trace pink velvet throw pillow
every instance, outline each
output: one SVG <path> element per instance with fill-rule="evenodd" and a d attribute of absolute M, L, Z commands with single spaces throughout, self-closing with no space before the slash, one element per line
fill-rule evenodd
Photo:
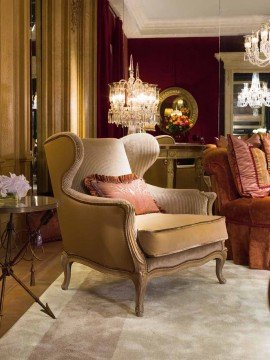
<path fill-rule="evenodd" d="M 262 143 L 261 142 L 260 136 L 257 134 L 252 134 L 249 138 L 241 139 L 239 136 L 238 138 L 251 145 L 258 148 L 261 148 Z M 221 135 L 220 136 L 219 138 L 215 137 L 215 140 L 217 147 L 222 148 L 227 148 L 228 146 L 228 140 L 225 136 Z"/>
<path fill-rule="evenodd" d="M 160 211 L 152 196 L 148 190 L 146 184 L 143 179 L 139 178 L 134 174 L 123 175 L 118 177 L 112 176 L 107 176 L 94 174 L 96 175 L 87 176 L 84 180 L 84 184 L 87 189 L 91 195 L 95 196 L 119 199 L 127 200 L 129 202 L 134 206 L 136 215 L 160 212 Z"/>
<path fill-rule="evenodd" d="M 268 196 L 270 191 L 270 176 L 267 170 L 266 158 L 264 152 L 261 150 L 232 135 L 228 135 L 228 159 L 237 189 L 240 195 L 244 197 L 261 197 Z"/>

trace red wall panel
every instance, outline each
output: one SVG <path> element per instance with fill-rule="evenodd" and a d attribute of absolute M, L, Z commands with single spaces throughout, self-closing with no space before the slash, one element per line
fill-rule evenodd
<path fill-rule="evenodd" d="M 199 113 L 198 119 L 196 124 L 190 133 L 190 141 L 193 135 L 204 137 L 206 143 L 213 142 L 215 136 L 219 135 L 219 62 L 215 59 L 214 54 L 219 52 L 219 40 L 217 36 L 210 38 L 170 38 L 148 39 L 128 39 L 129 54 L 133 54 L 134 62 L 139 62 L 140 70 L 140 76 L 143 81 L 153 83 L 157 83 L 161 90 L 170 87 L 176 86 L 184 88 L 191 93 L 197 102 Z"/>

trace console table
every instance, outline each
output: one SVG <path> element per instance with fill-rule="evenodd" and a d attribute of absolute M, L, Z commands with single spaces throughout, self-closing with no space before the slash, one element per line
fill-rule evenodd
<path fill-rule="evenodd" d="M 176 143 L 174 144 L 160 144 L 160 153 L 158 159 L 164 159 L 167 169 L 167 188 L 173 188 L 175 183 L 175 179 L 176 159 L 195 159 L 195 165 L 196 179 L 199 189 L 202 189 L 203 179 L 202 158 L 202 154 L 205 146 L 201 144 L 187 143 Z"/>
<path fill-rule="evenodd" d="M 1 286 L 0 299 L 0 319 L 3 314 L 3 308 L 6 278 L 7 276 L 11 276 L 42 308 L 41 310 L 54 319 L 55 317 L 48 304 L 43 304 L 37 296 L 18 278 L 13 269 L 13 266 L 24 258 L 24 255 L 28 246 L 31 246 L 31 252 L 34 256 L 34 249 L 35 245 L 38 240 L 39 231 L 42 226 L 48 223 L 57 207 L 57 200 L 51 197 L 39 196 L 27 196 L 16 203 L 6 203 L 4 202 L 0 203 L 0 214 L 9 214 L 9 220 L 7 223 L 5 230 L 1 236 L 0 249 L 3 253 L 0 257 L 0 269 L 2 270 L 2 274 L 0 277 Z M 13 215 L 22 213 L 26 214 L 40 211 L 45 211 L 45 212 L 41 219 L 38 227 L 33 231 L 29 231 L 25 243 L 19 246 L 15 255 L 16 248 L 13 237 L 16 236 L 13 219 Z"/>

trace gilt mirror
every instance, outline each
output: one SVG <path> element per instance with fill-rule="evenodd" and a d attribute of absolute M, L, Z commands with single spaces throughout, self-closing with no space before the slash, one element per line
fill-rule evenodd
<path fill-rule="evenodd" d="M 177 134 L 188 131 L 190 129 L 194 126 L 197 120 L 198 116 L 198 108 L 197 103 L 193 96 L 186 90 L 182 88 L 178 87 L 171 87 L 164 90 L 160 93 L 159 107 L 158 108 L 160 115 L 160 127 L 164 132 L 172 135 Z"/>

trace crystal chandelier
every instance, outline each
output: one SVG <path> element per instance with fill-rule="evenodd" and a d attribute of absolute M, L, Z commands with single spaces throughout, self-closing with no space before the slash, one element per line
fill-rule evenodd
<path fill-rule="evenodd" d="M 260 29 L 257 31 L 252 33 L 252 35 L 246 35 L 244 43 L 246 53 L 244 59 L 251 62 L 252 64 L 257 66 L 264 67 L 270 64 L 270 27 L 269 23 L 262 24 Z"/>
<path fill-rule="evenodd" d="M 240 93 L 238 93 L 238 97 L 237 106 L 239 107 L 243 107 L 250 106 L 253 110 L 253 115 L 258 115 L 258 109 L 264 105 L 265 106 L 270 106 L 270 91 L 267 87 L 266 83 L 265 83 L 261 86 L 258 73 L 253 73 L 252 78 L 252 82 L 250 88 L 248 83 L 244 83 L 244 87 L 242 89 Z"/>
<path fill-rule="evenodd" d="M 129 80 L 122 80 L 109 84 L 110 91 L 109 94 L 110 108 L 108 114 L 108 122 L 125 127 L 129 127 L 129 132 L 140 132 L 143 128 L 154 125 L 159 123 L 160 117 L 158 112 L 159 94 L 159 90 L 156 85 L 142 82 L 139 76 L 139 69 L 137 63 L 135 78 L 134 75 L 133 59 L 131 54 L 130 58 L 129 75 Z"/>

